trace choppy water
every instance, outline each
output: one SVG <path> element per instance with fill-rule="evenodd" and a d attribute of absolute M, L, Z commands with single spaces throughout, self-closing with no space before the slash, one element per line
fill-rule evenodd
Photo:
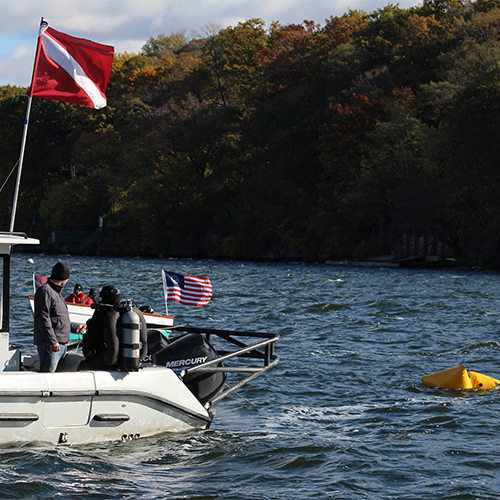
<path fill-rule="evenodd" d="M 0 448 L 0 498 L 137 499 L 255 500 L 260 499 L 497 499 L 500 495 L 500 449 L 497 435 L 500 406 L 500 391 L 450 391 L 425 387 L 420 376 L 459 365 L 500 379 L 500 277 L 497 273 L 463 270 L 442 271 L 350 268 L 317 265 L 168 260 L 59 257 L 72 268 L 68 295 L 77 281 L 88 287 L 114 282 L 126 297 L 152 305 L 157 312 L 165 312 L 160 269 L 210 277 L 214 288 L 213 300 L 202 309 L 169 302 L 169 310 L 178 324 L 276 332 L 282 337 L 276 348 L 282 363 L 238 392 L 250 402 L 233 395 L 221 402 L 211 429 L 111 445 L 89 446 L 8 446 Z M 32 291 L 32 273 L 48 275 L 57 257 L 19 254 L 13 257 L 11 341 L 32 349 L 32 320 L 27 297 Z"/>

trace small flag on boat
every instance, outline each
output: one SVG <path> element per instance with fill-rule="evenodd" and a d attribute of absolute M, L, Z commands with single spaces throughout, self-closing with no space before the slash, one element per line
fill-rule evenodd
<path fill-rule="evenodd" d="M 199 277 L 169 272 L 162 270 L 164 280 L 165 298 L 166 301 L 173 300 L 185 305 L 202 306 L 206 305 L 210 300 L 212 295 L 212 286 L 208 277 Z"/>
<path fill-rule="evenodd" d="M 36 289 L 42 285 L 46 282 L 47 282 L 47 278 L 41 276 L 35 275 L 34 276 L 34 281 L 35 289 Z"/>
<path fill-rule="evenodd" d="M 31 86 L 28 97 L 36 96 L 49 99 L 78 104 L 98 109 L 105 107 L 107 103 L 105 92 L 110 76 L 114 51 L 114 47 L 96 43 L 87 39 L 77 38 L 57 31 L 50 27 L 47 22 L 42 19 L 41 23 Z"/>

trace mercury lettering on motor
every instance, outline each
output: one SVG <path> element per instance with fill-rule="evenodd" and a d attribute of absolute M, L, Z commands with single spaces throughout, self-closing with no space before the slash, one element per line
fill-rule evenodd
<path fill-rule="evenodd" d="M 183 367 L 192 366 L 203 363 L 207 360 L 207 356 L 202 357 L 192 358 L 171 361 L 166 363 L 166 368 Z"/>

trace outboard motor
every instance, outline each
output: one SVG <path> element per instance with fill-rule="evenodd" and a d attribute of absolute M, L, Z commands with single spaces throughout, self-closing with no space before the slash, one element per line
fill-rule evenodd
<path fill-rule="evenodd" d="M 152 356 L 169 345 L 170 341 L 170 331 L 151 329 L 147 331 L 148 355 L 141 359 L 141 363 L 152 363 Z"/>
<path fill-rule="evenodd" d="M 121 334 L 120 339 L 120 359 L 121 369 L 128 372 L 134 371 L 138 371 L 140 364 L 140 351 L 142 347 L 140 336 L 141 322 L 138 314 L 133 311 L 133 303 L 130 299 L 125 306 L 125 311 L 121 314 L 120 319 Z"/>
<path fill-rule="evenodd" d="M 211 360 L 218 358 L 218 354 L 213 347 L 203 335 L 190 333 L 182 336 L 152 356 L 154 364 L 165 366 L 178 373 L 185 369 L 202 364 Z M 202 404 L 208 401 L 215 396 L 221 391 L 226 380 L 226 372 L 195 372 L 191 374 L 188 372 L 183 381 L 188 388 Z M 218 366 L 222 366 L 221 362 Z"/>

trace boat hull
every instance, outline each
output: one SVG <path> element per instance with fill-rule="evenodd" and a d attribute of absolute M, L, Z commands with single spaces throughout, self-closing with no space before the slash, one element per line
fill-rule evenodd
<path fill-rule="evenodd" d="M 0 444 L 15 442 L 45 442 L 55 444 L 77 444 L 131 440 L 167 432 L 177 432 L 192 429 L 204 429 L 209 427 L 213 416 L 208 413 L 172 370 L 164 367 L 145 367 L 136 372 L 129 373 L 116 371 L 85 371 L 70 373 L 6 372 L 0 373 Z"/>

